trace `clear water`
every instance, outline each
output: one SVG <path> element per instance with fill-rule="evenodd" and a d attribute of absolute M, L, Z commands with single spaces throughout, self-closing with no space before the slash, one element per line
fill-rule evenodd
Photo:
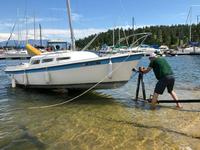
<path fill-rule="evenodd" d="M 63 91 L 57 92 L 49 91 L 45 90 L 41 91 L 37 90 L 29 90 L 18 88 L 14 89 L 10 88 L 10 81 L 7 75 L 2 70 L 6 65 L 10 65 L 22 62 L 20 61 L 8 61 L 2 60 L 0 63 L 0 149 L 11 150 L 34 149 L 96 149 L 100 150 L 111 149 L 146 149 L 185 149 L 187 150 L 200 148 L 200 104 L 183 104 L 183 109 L 179 110 L 175 108 L 174 104 L 164 104 L 157 106 L 155 110 L 152 110 L 150 105 L 145 103 L 132 101 L 131 99 L 135 94 L 137 75 L 133 74 L 131 80 L 122 88 L 110 90 L 100 90 L 91 92 L 72 102 L 52 108 L 29 110 L 25 108 L 48 105 L 63 102 L 81 93 L 82 92 L 75 92 L 67 93 Z M 176 78 L 175 90 L 180 99 L 200 99 L 200 56 L 179 56 L 175 57 L 166 58 L 173 68 Z M 151 94 L 154 88 L 156 80 L 152 72 L 144 76 L 146 85 L 147 95 Z M 148 58 L 143 58 L 138 66 L 148 66 Z M 171 99 L 166 92 L 160 99 Z M 9 111 L 18 108 L 23 108 L 22 110 L 14 111 Z"/>

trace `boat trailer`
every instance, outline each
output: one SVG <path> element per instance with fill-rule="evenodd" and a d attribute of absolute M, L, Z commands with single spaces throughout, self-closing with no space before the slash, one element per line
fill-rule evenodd
<path fill-rule="evenodd" d="M 150 97 L 148 100 L 146 97 L 145 82 L 144 84 L 143 75 L 144 75 L 140 70 L 140 67 L 139 69 L 139 70 L 138 70 L 134 68 L 133 71 L 137 73 L 138 73 L 138 77 L 137 84 L 136 93 L 134 101 L 138 101 L 138 100 L 146 102 L 151 103 L 151 94 Z M 181 103 L 200 103 L 200 99 L 184 99 L 176 101 L 172 100 L 157 100 L 157 102 L 158 104 L 163 103 L 178 103 L 176 102 Z M 141 98 L 139 98 L 140 86 L 141 83 L 142 91 L 143 99 Z"/>

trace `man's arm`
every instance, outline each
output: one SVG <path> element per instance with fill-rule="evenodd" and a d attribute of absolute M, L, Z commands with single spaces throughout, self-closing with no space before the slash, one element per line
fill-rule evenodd
<path fill-rule="evenodd" d="M 151 71 L 153 69 L 150 67 L 146 67 L 148 68 L 141 67 L 139 71 L 140 71 L 145 74 Z"/>

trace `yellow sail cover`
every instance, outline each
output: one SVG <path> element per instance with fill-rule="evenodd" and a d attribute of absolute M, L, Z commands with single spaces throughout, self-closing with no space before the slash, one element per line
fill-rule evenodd
<path fill-rule="evenodd" d="M 29 44 L 26 44 L 26 48 L 29 54 L 29 55 L 33 56 L 37 55 L 41 55 L 41 51 L 38 49 Z"/>

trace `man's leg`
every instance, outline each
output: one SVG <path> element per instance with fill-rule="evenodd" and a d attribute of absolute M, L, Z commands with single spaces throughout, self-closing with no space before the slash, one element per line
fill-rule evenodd
<path fill-rule="evenodd" d="M 154 91 L 153 97 L 151 102 L 154 106 L 157 102 L 159 94 L 155 92 Z"/>
<path fill-rule="evenodd" d="M 177 107 L 182 108 L 182 105 L 178 103 L 178 98 L 175 92 L 172 90 L 170 94 L 172 97 L 175 102 L 176 100 L 176 103 Z"/>
<path fill-rule="evenodd" d="M 166 87 L 165 81 L 164 77 L 163 79 L 160 79 L 157 83 L 155 88 L 154 91 L 153 97 L 151 102 L 154 106 L 157 102 L 159 94 L 163 94 L 164 91 Z"/>
<path fill-rule="evenodd" d="M 168 79 L 168 86 L 167 84 L 168 93 L 170 94 L 174 101 L 176 101 L 176 106 L 180 108 L 182 107 L 178 102 L 178 98 L 176 94 L 173 89 L 175 81 L 175 78 L 173 76 L 169 76 Z"/>

